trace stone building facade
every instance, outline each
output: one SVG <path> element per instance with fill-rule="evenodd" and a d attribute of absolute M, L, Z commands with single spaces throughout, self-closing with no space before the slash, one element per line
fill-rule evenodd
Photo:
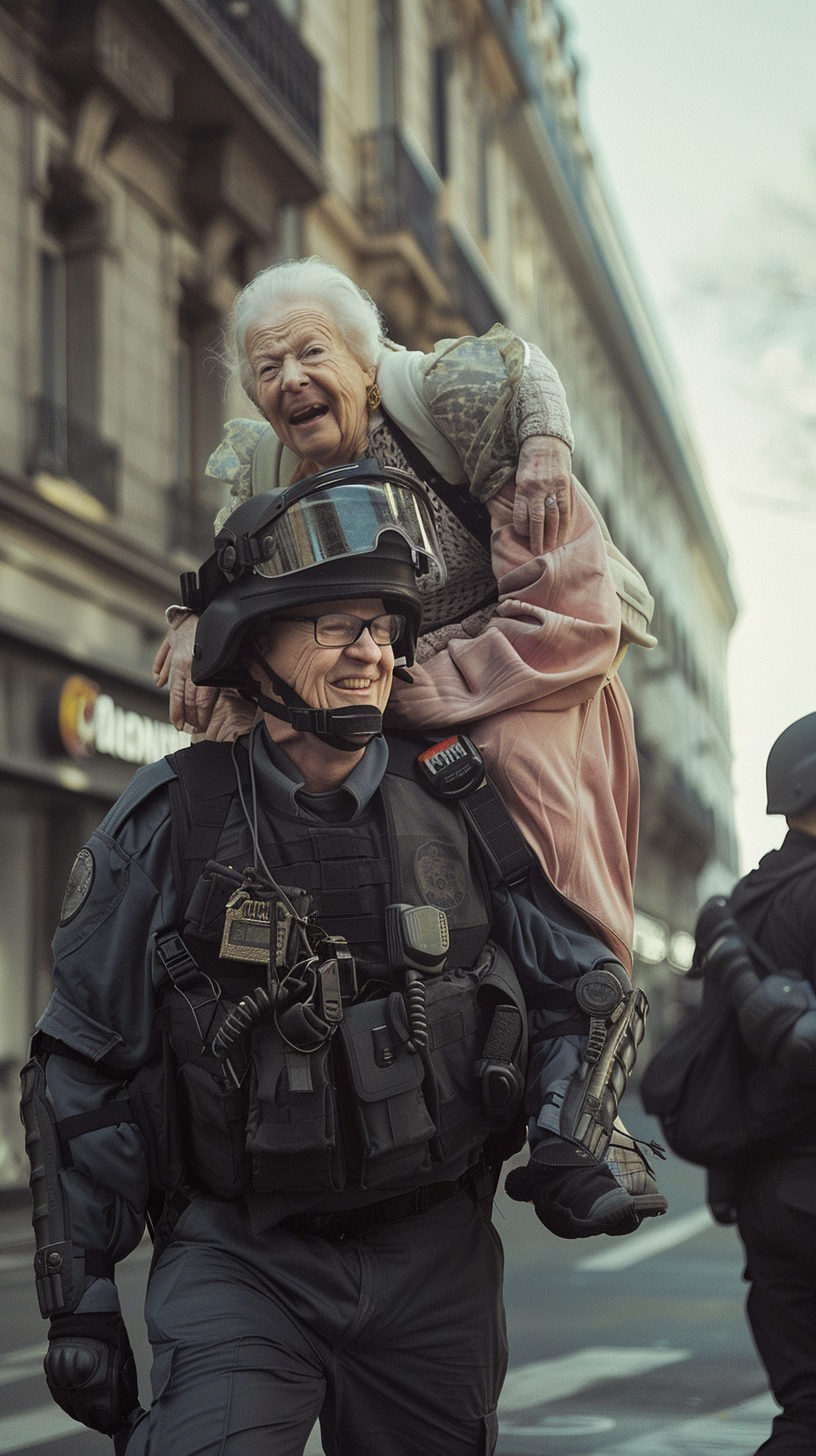
<path fill-rule="evenodd" d="M 637 950 L 661 1022 L 669 1016 L 699 896 L 736 872 L 723 663 L 735 610 L 724 549 L 659 346 L 615 232 L 579 123 L 575 73 L 563 20 L 553 0 L 145 0 L 0 0 L 0 642 L 0 1079 L 0 1185 L 21 1177 L 15 1082 L 31 1026 L 49 992 L 50 940 L 72 855 L 140 764 L 178 746 L 149 670 L 180 574 L 203 556 L 217 502 L 202 470 L 226 417 L 252 407 L 226 395 L 217 357 L 226 317 L 237 290 L 265 263 L 314 251 L 347 270 L 380 304 L 393 337 L 415 348 L 504 321 L 550 354 L 567 386 L 576 437 L 576 471 L 601 505 L 621 547 L 640 565 L 657 600 L 658 649 L 630 653 L 623 672 L 634 703 L 644 782 Z"/>

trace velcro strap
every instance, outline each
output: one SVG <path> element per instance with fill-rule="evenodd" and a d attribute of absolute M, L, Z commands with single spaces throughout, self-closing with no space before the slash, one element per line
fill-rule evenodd
<path fill-rule="evenodd" d="M 521 883 L 529 873 L 533 857 L 526 841 L 513 820 L 506 806 L 489 779 L 485 778 L 480 787 L 461 800 L 463 810 L 475 829 L 483 846 L 504 883 L 511 886 Z"/>
<path fill-rule="evenodd" d="M 73 1165 L 67 1145 L 71 1140 L 85 1133 L 116 1125 L 133 1120 L 129 1098 L 125 1097 L 106 1103 L 99 1107 L 62 1119 L 56 1123 L 56 1129 L 67 1167 Z"/>
<path fill-rule="evenodd" d="M 522 1035 L 522 1022 L 520 1012 L 515 1006 L 508 1004 L 500 1004 L 495 1010 L 491 1026 L 482 1055 L 483 1061 L 511 1063 L 518 1049 Z"/>

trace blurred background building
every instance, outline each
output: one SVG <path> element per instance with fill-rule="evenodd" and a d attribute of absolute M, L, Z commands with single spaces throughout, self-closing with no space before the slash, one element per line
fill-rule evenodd
<path fill-rule="evenodd" d="M 724 546 L 674 392 L 671 375 L 599 185 L 577 112 L 575 67 L 559 7 L 548 0 L 144 0 L 0 0 L 0 510 L 0 1075 L 0 1184 L 22 1178 L 16 1083 L 31 1027 L 50 991 L 50 940 L 73 855 L 137 767 L 180 745 L 149 672 L 180 574 L 205 555 L 218 502 L 202 472 L 226 417 L 254 412 L 246 399 L 226 396 L 216 354 L 236 291 L 264 264 L 314 251 L 343 268 L 376 298 L 394 338 L 415 348 L 503 321 L 554 359 L 568 393 L 576 439 L 575 470 L 603 510 L 618 544 L 642 570 L 656 599 L 657 650 L 631 650 L 622 671 L 635 711 L 643 790 L 636 946 L 639 976 L 652 1000 L 652 1037 L 677 1015 L 696 906 L 737 874 L 724 665 L 735 609 Z"/>

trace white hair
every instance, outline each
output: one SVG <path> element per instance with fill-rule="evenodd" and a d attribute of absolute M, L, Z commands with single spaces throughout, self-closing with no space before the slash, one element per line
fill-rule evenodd
<path fill-rule="evenodd" d="M 372 298 L 339 269 L 316 256 L 305 259 L 289 261 L 263 269 L 238 295 L 231 314 L 227 351 L 228 365 L 252 401 L 257 404 L 253 373 L 246 349 L 248 329 L 286 308 L 309 302 L 320 304 L 331 315 L 353 355 L 366 368 L 376 364 L 384 335 L 384 321 Z"/>

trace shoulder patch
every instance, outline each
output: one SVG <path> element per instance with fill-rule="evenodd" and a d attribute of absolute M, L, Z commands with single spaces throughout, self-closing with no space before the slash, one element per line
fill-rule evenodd
<path fill-rule="evenodd" d="M 62 904 L 59 925 L 64 926 L 74 919 L 91 891 L 95 872 L 95 864 L 92 852 L 85 846 L 77 855 L 69 876 Z"/>

